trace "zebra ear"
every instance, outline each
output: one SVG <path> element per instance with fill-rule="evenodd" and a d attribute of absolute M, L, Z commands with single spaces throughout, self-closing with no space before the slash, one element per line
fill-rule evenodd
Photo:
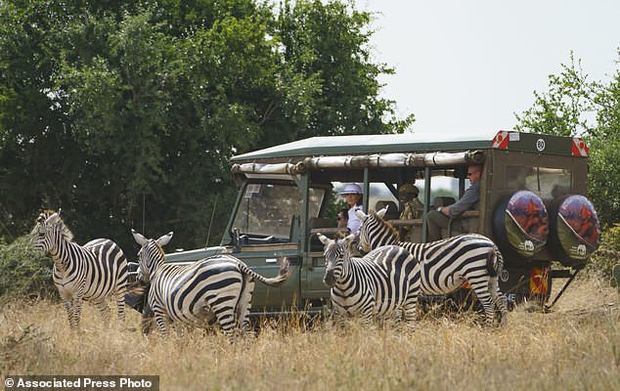
<path fill-rule="evenodd" d="M 357 239 L 357 235 L 356 233 L 352 233 L 350 234 L 344 238 L 344 240 L 346 243 L 350 243 L 355 241 Z"/>
<path fill-rule="evenodd" d="M 324 235 L 320 233 L 316 233 L 320 241 L 325 245 L 327 245 L 329 243 L 330 239 Z"/>
<path fill-rule="evenodd" d="M 173 234 L 173 231 L 172 231 L 167 234 L 162 236 L 156 241 L 158 245 L 162 247 L 168 244 L 172 238 Z"/>
<path fill-rule="evenodd" d="M 45 220 L 45 224 L 53 224 L 57 222 L 60 218 L 60 217 L 57 211 L 56 213 L 53 214 Z"/>
<path fill-rule="evenodd" d="M 355 210 L 355 213 L 358 218 L 362 221 L 365 221 L 368 216 L 369 215 L 365 214 L 362 210 Z"/>
<path fill-rule="evenodd" d="M 148 241 L 143 235 L 137 232 L 133 229 L 131 229 L 131 231 L 135 241 L 141 246 L 144 246 Z"/>
<path fill-rule="evenodd" d="M 386 205 L 384 208 L 376 212 L 376 214 L 379 218 L 383 219 L 388 210 L 389 206 L 390 205 Z"/>

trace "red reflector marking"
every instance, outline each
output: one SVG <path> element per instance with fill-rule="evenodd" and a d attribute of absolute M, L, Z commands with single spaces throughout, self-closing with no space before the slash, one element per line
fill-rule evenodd
<path fill-rule="evenodd" d="M 505 131 L 499 131 L 495 136 L 492 142 L 492 146 L 493 148 L 502 149 L 504 150 L 508 148 L 509 138 L 509 132 Z"/>
<path fill-rule="evenodd" d="M 573 156 L 582 157 L 587 157 L 589 154 L 589 149 L 587 145 L 582 139 L 578 137 L 574 137 L 572 140 L 571 147 L 571 153 Z"/>

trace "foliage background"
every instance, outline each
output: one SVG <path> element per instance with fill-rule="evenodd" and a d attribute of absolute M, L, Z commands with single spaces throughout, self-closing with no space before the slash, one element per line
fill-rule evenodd
<path fill-rule="evenodd" d="M 49 264 L 28 249 L 26 235 L 40 209 L 61 207 L 79 243 L 95 237 L 108 237 L 119 243 L 131 258 L 134 244 L 128 231 L 133 227 L 152 237 L 174 229 L 176 247 L 191 248 L 219 242 L 234 200 L 235 188 L 229 177 L 228 159 L 231 155 L 307 137 L 323 135 L 396 133 L 404 131 L 415 121 L 412 115 L 397 119 L 394 101 L 380 97 L 379 75 L 394 73 L 387 64 L 373 63 L 369 46 L 371 14 L 355 10 L 352 2 L 307 0 L 275 2 L 248 0 L 168 0 L 92 1 L 37 0 L 33 1 L 0 1 L 0 251 L 2 287 L 11 285 L 16 292 L 37 291 L 46 296 Z M 604 229 L 620 220 L 620 69 L 606 82 L 589 80 L 572 54 L 558 75 L 550 75 L 547 91 L 535 92 L 532 107 L 516 116 L 516 130 L 562 135 L 582 135 L 590 145 L 589 197 L 595 205 Z M 606 271 L 618 258 L 604 255 L 617 250 L 617 229 L 608 229 L 600 252 L 593 262 Z"/>
<path fill-rule="evenodd" d="M 534 102 L 531 107 L 522 113 L 516 115 L 517 121 L 515 129 L 521 131 L 567 136 L 582 136 L 589 145 L 590 151 L 588 181 L 588 196 L 594 204 L 603 228 L 608 228 L 620 221 L 620 68 L 612 75 L 609 82 L 591 81 L 581 67 L 581 62 L 571 53 L 568 64 L 562 64 L 561 74 L 549 76 L 548 90 L 544 92 L 534 92 Z M 620 51 L 617 64 L 620 64 Z"/>
<path fill-rule="evenodd" d="M 21 237 L 9 244 L 5 243 L 0 240 L 0 297 L 5 297 L 10 296 L 24 298 L 57 298 L 58 294 L 52 280 L 52 263 L 51 259 L 35 252 L 30 243 L 28 237 Z"/>
<path fill-rule="evenodd" d="M 337 1 L 286 1 L 279 3 L 245 0 L 77 1 L 39 0 L 0 2 L 0 236 L 10 241 L 29 231 L 40 208 L 62 209 L 79 243 L 95 237 L 110 237 L 130 254 L 132 226 L 153 237 L 174 229 L 176 246 L 190 248 L 204 245 L 209 231 L 212 245 L 220 240 L 236 192 L 229 178 L 228 157 L 239 153 L 307 137 L 322 135 L 402 132 L 415 118 L 396 119 L 394 101 L 379 97 L 378 75 L 393 73 L 392 68 L 371 61 L 368 47 L 370 14 L 354 10 L 352 3 Z"/>

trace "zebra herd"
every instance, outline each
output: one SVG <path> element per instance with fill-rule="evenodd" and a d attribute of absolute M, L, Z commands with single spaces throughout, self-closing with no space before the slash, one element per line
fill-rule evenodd
<path fill-rule="evenodd" d="M 289 276 L 288 261 L 282 260 L 279 275 L 273 278 L 266 278 L 254 272 L 240 260 L 232 256 L 224 255 L 207 258 L 189 265 L 178 265 L 164 264 L 164 253 L 162 248 L 172 239 L 172 232 L 154 241 L 132 230 L 135 241 L 140 245 L 138 280 L 150 286 L 147 295 L 148 311 L 143 311 L 143 331 L 152 314 L 160 331 L 166 334 L 166 320 L 175 321 L 198 326 L 209 325 L 217 322 L 225 334 L 230 336 L 237 330 L 246 331 L 249 327 L 249 311 L 255 280 L 270 286 L 281 285 Z M 107 323 L 109 310 L 106 300 L 111 297 L 116 298 L 119 320 L 124 321 L 125 294 L 128 287 L 128 262 L 121 248 L 110 239 L 95 239 L 82 246 L 72 241 L 73 235 L 64 223 L 59 212 L 41 212 L 31 233 L 35 249 L 51 256 L 53 260 L 53 279 L 67 310 L 70 326 L 77 329 L 81 316 L 82 301 L 92 302 L 101 310 Z M 135 290 L 144 290 L 140 285 Z"/>
<path fill-rule="evenodd" d="M 40 213 L 32 231 L 33 247 L 53 258 L 53 281 L 63 301 L 71 327 L 77 328 L 80 322 L 82 301 L 89 301 L 99 308 L 106 323 L 109 318 L 108 298 L 116 300 L 118 320 L 124 321 L 125 294 L 129 289 L 145 291 L 147 308 L 143 312 L 143 331 L 153 318 L 161 334 L 167 332 L 166 322 L 172 321 L 202 327 L 217 323 L 227 336 L 246 331 L 250 328 L 249 313 L 255 280 L 270 286 L 277 286 L 285 282 L 290 275 L 287 259 L 281 259 L 279 275 L 272 278 L 266 278 L 254 272 L 242 261 L 230 255 L 217 255 L 190 264 L 180 265 L 164 263 L 164 247 L 172 238 L 172 232 L 154 240 L 132 230 L 133 239 L 140 245 L 138 279 L 143 285 L 128 287 L 128 261 L 121 248 L 110 239 L 95 239 L 82 246 L 72 241 L 72 234 L 63 221 L 59 211 Z M 497 278 L 503 263 L 500 252 L 490 239 L 478 234 L 467 234 L 429 243 L 415 243 L 399 242 L 397 233 L 383 218 L 388 208 L 368 214 L 357 212 L 362 224 L 359 234 L 333 240 L 318 234 L 323 245 L 326 264 L 324 283 L 331 288 L 331 299 L 335 313 L 341 316 L 358 316 L 367 321 L 377 318 L 398 317 L 411 324 L 415 320 L 419 294 L 447 294 L 468 282 L 483 306 L 488 326 L 494 324 L 496 312 L 500 314 L 500 324 L 504 324 L 506 317 L 506 299 L 499 289 Z M 354 257 L 352 245 L 359 240 L 359 249 L 368 253 L 362 257 Z"/>
<path fill-rule="evenodd" d="M 368 215 L 361 211 L 356 212 L 362 223 L 359 235 L 359 245 L 361 250 L 366 252 L 387 245 L 396 245 L 408 251 L 420 265 L 419 272 L 421 293 L 431 295 L 448 294 L 462 286 L 465 282 L 469 283 L 483 307 L 485 312 L 487 324 L 492 325 L 495 319 L 496 310 L 500 312 L 500 324 L 505 324 L 507 311 L 507 302 L 506 298 L 499 289 L 498 277 L 503 267 L 503 258 L 497 246 L 487 237 L 477 234 L 464 234 L 442 240 L 426 243 L 400 242 L 396 230 L 382 218 L 387 211 L 387 207 L 375 213 L 371 211 Z"/>

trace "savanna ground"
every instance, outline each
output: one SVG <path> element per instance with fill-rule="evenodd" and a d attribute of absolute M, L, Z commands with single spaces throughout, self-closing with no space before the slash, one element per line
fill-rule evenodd
<path fill-rule="evenodd" d="M 69 329 L 62 305 L 48 301 L 24 302 L 13 300 L 4 302 L 0 311 L 0 370 L 3 374 L 143 374 L 159 375 L 161 390 L 248 389 L 256 390 L 303 389 L 425 389 L 561 389 L 620 390 L 620 317 L 618 292 L 605 282 L 595 279 L 581 279 L 574 283 L 550 313 L 529 312 L 525 306 L 519 306 L 509 314 L 509 324 L 503 329 L 486 329 L 469 313 L 446 317 L 425 315 L 413 332 L 389 326 L 366 328 L 354 322 L 341 329 L 325 321 L 306 331 L 294 320 L 266 323 L 257 337 L 245 337 L 231 344 L 224 336 L 197 330 L 172 332 L 166 340 L 158 336 L 144 337 L 137 331 L 123 330 L 114 323 L 109 327 L 102 326 L 96 309 L 85 304 L 80 334 Z M 127 326 L 133 328 L 139 324 L 139 315 L 130 309 Z"/>

